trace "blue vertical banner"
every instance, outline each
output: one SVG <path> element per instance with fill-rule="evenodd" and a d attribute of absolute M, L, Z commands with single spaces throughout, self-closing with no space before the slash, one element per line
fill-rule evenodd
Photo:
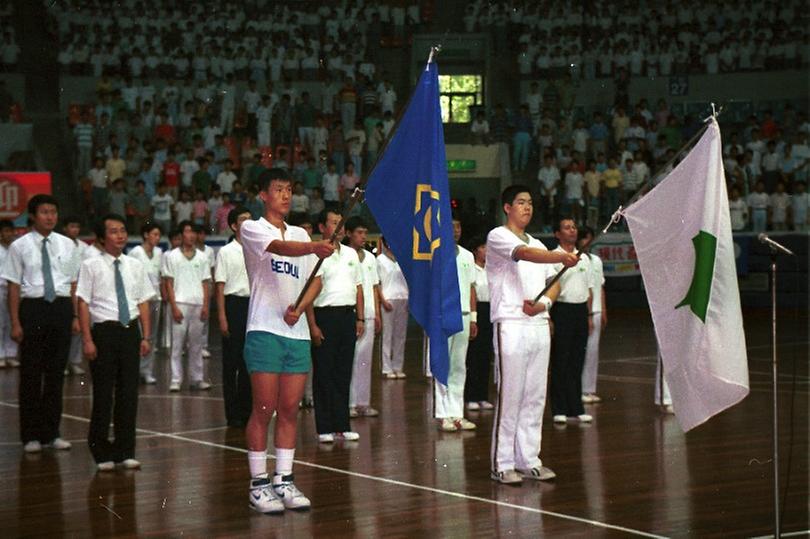
<path fill-rule="evenodd" d="M 396 258 L 408 283 L 410 312 L 430 338 L 430 367 L 436 380 L 446 386 L 449 368 L 448 337 L 462 330 L 460 296 L 456 265 L 456 249 L 453 238 L 447 167 L 440 107 L 438 69 L 435 62 L 429 62 L 397 127 L 368 180 L 365 196 L 367 204 Z"/>

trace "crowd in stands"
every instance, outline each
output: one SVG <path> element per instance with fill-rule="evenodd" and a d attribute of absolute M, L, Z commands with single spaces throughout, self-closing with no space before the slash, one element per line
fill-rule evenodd
<path fill-rule="evenodd" d="M 383 41 L 409 34 L 421 22 L 418 2 L 365 2 L 361 0 L 326 3 L 300 1 L 280 3 L 258 0 L 242 2 L 190 1 L 108 1 L 50 0 L 46 3 L 52 15 L 60 43 L 59 63 L 66 72 L 99 77 L 103 74 L 140 77 L 190 78 L 197 82 L 205 82 L 211 77 L 216 80 L 254 80 L 261 85 L 267 80 L 278 82 L 286 78 L 292 80 L 315 80 L 327 73 L 340 80 L 347 76 L 357 80 L 359 74 L 373 77 L 378 48 Z"/>
<path fill-rule="evenodd" d="M 13 14 L 13 3 L 9 0 L 0 0 L 0 71 L 7 72 L 16 71 L 18 65 L 20 50 L 16 40 L 16 34 L 10 18 Z"/>
<path fill-rule="evenodd" d="M 807 30 L 807 4 L 798 0 L 787 0 L 779 3 L 762 0 L 734 0 L 730 2 L 689 0 L 678 2 L 614 2 L 602 0 L 572 4 L 558 0 L 542 2 L 519 0 L 495 2 L 475 0 L 468 5 L 464 20 L 466 31 L 491 32 L 496 49 L 502 52 L 509 50 L 516 52 L 519 71 L 522 75 L 547 77 L 570 71 L 587 79 L 614 77 L 624 68 L 632 76 L 653 76 L 676 74 L 797 69 L 810 64 L 810 42 Z"/>
<path fill-rule="evenodd" d="M 243 92 L 227 80 L 202 87 L 209 92 L 186 92 L 170 83 L 157 91 L 149 80 L 137 85 L 122 79 L 120 86 L 103 77 L 98 84 L 99 101 L 94 107 L 83 111 L 72 126 L 77 170 L 86 216 L 99 216 L 110 210 L 129 216 L 131 230 L 136 231 L 147 218 L 162 224 L 165 231 L 174 223 L 190 219 L 216 233 L 227 231 L 227 212 L 235 205 L 246 205 L 256 217 L 264 212 L 254 183 L 260 172 L 270 166 L 289 169 L 297 182 L 292 211 L 295 219 L 317 214 L 325 207 L 338 207 L 345 203 L 365 170 L 374 162 L 381 144 L 394 125 L 393 113 L 398 99 L 389 82 L 365 78 L 359 85 L 347 77 L 341 85 L 326 85 L 321 103 L 312 102 L 307 91 L 299 92 L 292 86 L 276 89 L 267 81 L 260 91 L 253 80 Z"/>
<path fill-rule="evenodd" d="M 476 143 L 507 143 L 511 145 L 512 168 L 517 176 L 528 174 L 532 163 L 538 166 L 535 200 L 541 207 L 539 225 L 548 228 L 556 214 L 571 214 L 579 222 L 595 228 L 601 225 L 646 182 L 658 183 L 677 162 L 680 150 L 701 128 L 703 118 L 673 113 L 665 99 L 659 100 L 653 110 L 644 98 L 629 111 L 621 104 L 587 118 L 570 113 L 553 114 L 551 108 L 543 107 L 538 85 L 534 83 L 518 113 L 510 114 L 499 104 L 489 119 L 480 111 L 471 125 L 471 135 Z M 768 111 L 750 116 L 745 125 L 734 125 L 724 133 L 724 165 L 731 202 L 732 226 L 734 230 L 808 230 L 808 197 L 806 190 L 810 165 L 810 123 L 805 112 L 787 105 L 778 114 Z"/>

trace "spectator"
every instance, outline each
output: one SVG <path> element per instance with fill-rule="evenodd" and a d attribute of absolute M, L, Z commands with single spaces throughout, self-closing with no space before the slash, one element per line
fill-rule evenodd
<path fill-rule="evenodd" d="M 177 222 L 191 221 L 193 210 L 193 204 L 190 192 L 185 190 L 180 192 L 180 200 L 176 202 L 174 206 L 175 220 Z"/>
<path fill-rule="evenodd" d="M 120 178 L 112 182 L 112 189 L 108 196 L 108 206 L 109 212 L 121 216 L 126 215 L 126 210 L 129 200 L 129 196 L 124 188 L 124 180 Z"/>
<path fill-rule="evenodd" d="M 293 186 L 293 194 L 291 199 L 290 212 L 290 221 L 297 220 L 305 217 L 310 213 L 309 208 L 309 197 L 305 194 L 303 182 L 296 181 Z"/>
<path fill-rule="evenodd" d="M 744 231 L 748 223 L 748 207 L 746 203 L 740 196 L 740 190 L 736 187 L 732 187 L 729 192 L 729 202 L 730 218 L 732 231 Z"/>
<path fill-rule="evenodd" d="M 142 180 L 137 180 L 135 186 L 135 191 L 128 199 L 126 215 L 128 216 L 129 225 L 129 229 L 135 231 L 139 231 L 150 216 L 151 208 L 151 197 L 146 193 L 145 184 Z"/>
<path fill-rule="evenodd" d="M 764 192 L 764 183 L 760 180 L 755 183 L 754 192 L 749 194 L 747 202 L 752 224 L 752 231 L 756 233 L 765 231 L 767 226 L 768 216 L 768 209 L 770 201 L 768 194 Z"/>
<path fill-rule="evenodd" d="M 172 218 L 174 207 L 174 199 L 168 192 L 168 188 L 165 183 L 161 182 L 158 186 L 158 193 L 152 197 L 151 201 L 152 211 L 152 220 L 160 226 L 162 230 L 171 230 L 172 226 Z"/>
<path fill-rule="evenodd" d="M 787 230 L 788 216 L 789 209 L 791 205 L 790 197 L 785 191 L 785 183 L 779 180 L 776 184 L 775 193 L 770 195 L 768 203 L 768 215 L 772 230 L 781 231 Z"/>
<path fill-rule="evenodd" d="M 107 171 L 104 165 L 104 160 L 100 157 L 96 157 L 94 161 L 94 167 L 89 171 L 88 176 L 92 185 L 92 205 L 95 216 L 100 216 L 106 213 L 107 209 L 107 201 L 109 186 L 111 185 Z"/>
<path fill-rule="evenodd" d="M 810 197 L 806 191 L 806 184 L 803 182 L 795 182 L 793 194 L 791 198 L 791 222 L 794 230 L 800 232 L 807 232 L 810 224 L 810 217 L 808 216 L 810 205 Z"/>
<path fill-rule="evenodd" d="M 230 158 L 224 161 L 224 170 L 218 174 L 216 180 L 216 184 L 218 185 L 222 192 L 230 193 L 232 189 L 233 183 L 238 180 L 235 174 L 232 170 L 233 162 Z"/>
<path fill-rule="evenodd" d="M 483 110 L 478 110 L 476 114 L 475 118 L 471 125 L 471 131 L 473 139 L 473 144 L 489 144 L 489 122 L 487 121 Z"/>
<path fill-rule="evenodd" d="M 210 191 L 212 180 L 211 176 L 208 171 L 209 167 L 209 161 L 205 158 L 200 158 L 198 161 L 200 168 L 192 177 L 192 188 L 196 191 L 200 191 L 207 197 Z M 179 219 L 179 221 L 190 220 L 190 216 L 186 219 Z"/>
<path fill-rule="evenodd" d="M 229 232 L 228 217 L 230 211 L 236 207 L 230 200 L 230 194 L 226 193 L 222 193 L 222 203 L 219 208 L 214 211 L 215 232 L 221 235 Z"/>

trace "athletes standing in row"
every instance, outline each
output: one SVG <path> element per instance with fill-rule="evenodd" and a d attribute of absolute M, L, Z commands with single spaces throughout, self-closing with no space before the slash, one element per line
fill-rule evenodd
<path fill-rule="evenodd" d="M 380 282 L 379 299 L 382 310 L 382 373 L 384 378 L 389 379 L 406 378 L 403 368 L 404 362 L 404 352 L 408 321 L 408 285 L 396 259 L 384 238 L 382 238 L 382 253 L 377 257 Z"/>
<path fill-rule="evenodd" d="M 149 352 L 140 359 L 140 377 L 143 384 L 152 385 L 156 383 L 154 360 L 159 324 L 162 299 L 160 270 L 162 265 L 163 251 L 158 245 L 161 239 L 161 228 L 155 223 L 145 223 L 141 229 L 142 244 L 133 248 L 127 255 L 141 262 L 145 268 L 154 293 L 149 301 L 150 323 L 150 334 L 144 336 L 150 339 L 151 346 Z"/>

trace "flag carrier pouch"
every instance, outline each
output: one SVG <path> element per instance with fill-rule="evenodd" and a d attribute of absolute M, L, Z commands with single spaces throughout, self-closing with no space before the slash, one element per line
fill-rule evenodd
<path fill-rule="evenodd" d="M 717 117 L 723 109 L 717 110 L 712 102 L 712 115 L 704 120 L 704 126 L 699 129 L 696 133 L 675 155 L 675 156 L 661 167 L 661 171 L 655 176 L 655 180 L 657 180 L 666 173 L 671 166 L 699 140 L 708 127 L 708 123 L 709 119 Z M 618 209 L 613 213 L 611 219 L 602 231 L 597 233 L 591 240 L 591 244 L 599 237 L 607 232 L 612 225 L 619 222 L 622 216 L 624 206 L 620 205 Z M 541 292 L 536 296 L 532 302 L 534 304 L 557 282 L 568 269 L 567 267 L 563 267 L 553 278 L 549 280 Z M 651 178 L 640 187 L 625 205 L 629 206 L 645 194 L 654 183 Z M 574 254 L 579 258 L 583 253 L 578 249 Z"/>
<path fill-rule="evenodd" d="M 348 216 L 352 210 L 358 203 L 362 203 L 362 199 L 365 192 L 363 188 L 376 167 L 384 155 L 393 136 L 395 134 L 405 112 L 408 108 L 413 96 L 412 92 L 405 106 L 401 108 L 398 114 L 394 125 L 384 141 L 381 149 L 378 153 L 375 162 L 362 177 L 361 180 L 355 188 L 347 204 L 341 212 L 341 218 L 335 230 L 328 241 L 333 244 L 337 241 L 338 234 L 344 226 Z M 324 259 L 319 259 L 306 281 L 305 284 L 295 302 L 294 309 L 299 306 L 304 296 L 314 280 L 316 275 L 322 264 Z M 427 63 L 430 64 L 433 60 L 435 55 L 441 51 L 441 45 L 435 45 L 431 47 Z"/>

